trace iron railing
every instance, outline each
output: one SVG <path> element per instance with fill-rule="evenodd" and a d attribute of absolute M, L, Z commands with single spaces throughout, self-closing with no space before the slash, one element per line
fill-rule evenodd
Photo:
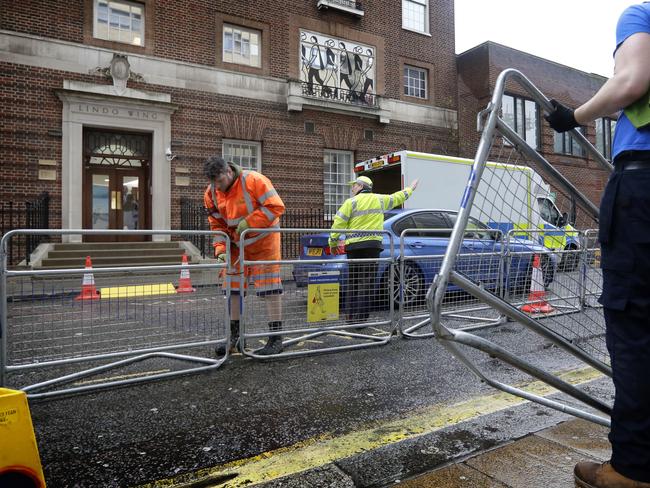
<path fill-rule="evenodd" d="M 2 235 L 14 229 L 49 229 L 49 202 L 50 198 L 48 192 L 42 192 L 33 201 L 19 202 L 0 202 L 0 234 Z M 23 259 L 28 265 L 30 254 L 43 242 L 47 240 L 47 236 L 37 235 L 24 235 L 19 238 L 10 240 L 7 251 L 7 264 L 11 266 L 18 265 Z"/>
<path fill-rule="evenodd" d="M 291 208 L 286 210 L 281 219 L 281 227 L 291 229 L 306 228 L 329 229 L 332 221 L 326 220 L 324 210 L 320 208 L 296 209 Z M 186 198 L 181 198 L 181 230 L 208 230 L 207 216 L 204 207 L 200 202 Z M 300 242 L 298 234 L 287 234 L 282 237 L 282 255 L 284 259 L 297 259 L 300 255 Z M 186 235 L 184 239 L 190 241 L 200 250 L 203 257 L 213 257 L 212 246 L 208 237 L 204 235 Z"/>
<path fill-rule="evenodd" d="M 330 101 L 354 105 L 364 106 L 373 108 L 377 107 L 377 97 L 374 93 L 370 93 L 358 90 L 343 89 L 339 87 L 320 85 L 316 83 L 301 81 L 302 95 Z"/>
<path fill-rule="evenodd" d="M 344 7 L 361 11 L 363 11 L 362 3 L 360 1 L 350 0 L 328 0 L 327 3 Z"/>
<path fill-rule="evenodd" d="M 207 215 L 204 206 L 200 202 L 192 200 L 183 196 L 180 201 L 181 213 L 181 219 L 180 226 L 182 230 L 207 230 L 208 226 Z M 181 238 L 190 242 L 200 250 L 202 257 L 214 257 L 211 244 L 206 235 L 182 235 Z"/>

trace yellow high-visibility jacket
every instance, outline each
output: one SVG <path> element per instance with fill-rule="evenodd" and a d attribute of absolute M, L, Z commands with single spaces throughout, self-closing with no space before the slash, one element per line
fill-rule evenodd
<path fill-rule="evenodd" d="M 345 233 L 346 229 L 363 230 L 383 230 L 384 220 L 384 212 L 402 205 L 411 195 L 413 191 L 409 186 L 390 195 L 378 194 L 365 190 L 346 200 L 339 209 L 335 215 L 331 229 L 329 243 L 331 247 L 336 247 L 339 237 L 342 233 L 346 234 L 346 249 L 381 248 L 383 234 L 362 233 Z"/>

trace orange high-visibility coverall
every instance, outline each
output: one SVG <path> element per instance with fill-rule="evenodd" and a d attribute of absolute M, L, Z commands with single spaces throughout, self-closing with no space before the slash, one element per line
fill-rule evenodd
<path fill-rule="evenodd" d="M 211 183 L 204 192 L 204 203 L 207 210 L 210 229 L 227 233 L 231 240 L 231 261 L 225 276 L 224 286 L 235 293 L 239 293 L 240 279 L 240 261 L 239 237 L 235 229 L 241 220 L 245 219 L 251 228 L 279 227 L 279 217 L 285 212 L 285 205 L 270 181 L 267 177 L 255 171 L 243 170 L 234 164 L 228 163 L 236 177 L 231 187 L 225 192 L 216 191 Z M 248 231 L 245 236 L 244 247 L 244 260 L 281 260 L 281 242 L 280 233 L 257 233 Z M 257 294 L 281 293 L 280 265 L 245 266 L 245 288 L 249 279 L 253 281 Z M 227 251 L 224 239 L 217 237 L 213 243 L 216 256 Z"/>

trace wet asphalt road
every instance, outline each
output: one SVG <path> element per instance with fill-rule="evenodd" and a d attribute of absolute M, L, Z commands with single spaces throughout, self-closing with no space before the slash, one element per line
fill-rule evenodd
<path fill-rule="evenodd" d="M 495 391 L 483 384 L 434 339 L 408 340 L 394 338 L 388 345 L 367 349 L 269 361 L 254 360 L 237 355 L 213 372 L 55 399 L 30 401 L 32 416 L 48 487 L 132 486 L 246 458 L 311 439 L 322 434 L 336 436 L 363 429 L 379 422 L 407 417 L 420 409 L 441 404 L 448 405 Z M 534 364 L 553 372 L 585 365 L 516 323 L 506 323 L 477 332 Z M 529 380 L 527 376 L 478 351 L 463 349 L 480 368 L 495 379 L 513 384 Z M 104 378 L 184 367 L 172 359 L 157 358 L 97 375 Z M 592 337 L 592 331 L 583 329 L 575 314 L 553 319 L 553 327 L 573 337 L 591 337 L 583 346 L 588 350 L 589 342 L 602 343 L 602 337 Z M 536 422 L 534 415 L 513 422 L 506 412 L 489 421 L 506 427 L 499 435 L 500 440 L 519 435 Z M 36 371 L 9 375 L 9 386 L 16 387 L 79 369 L 78 365 L 54 371 Z M 467 436 L 476 436 L 462 430 L 457 436 L 446 440 L 451 445 L 463 444 Z M 206 349 L 193 352 L 211 357 L 211 351 Z M 597 323 L 597 312 L 586 323 Z M 357 486 L 381 486 L 374 481 Z M 364 473 L 364 467 L 357 462 L 356 470 Z"/>
<path fill-rule="evenodd" d="M 493 391 L 481 383 L 434 340 L 395 340 L 383 347 L 324 355 L 264 362 L 236 357 L 214 372 L 59 399 L 31 401 L 32 415 L 48 486 L 130 486 L 244 458 L 299 442 L 324 433 L 337 435 L 359 429 L 376 421 L 407 416 L 419 408 L 442 403 L 452 403 Z M 577 361 L 516 324 L 509 323 L 479 333 L 517 351 L 520 356 L 555 371 L 576 366 Z M 484 355 L 469 351 L 482 368 L 504 381 L 517 382 L 526 376 Z M 153 359 L 134 368 L 157 370 L 168 367 L 169 360 Z"/>

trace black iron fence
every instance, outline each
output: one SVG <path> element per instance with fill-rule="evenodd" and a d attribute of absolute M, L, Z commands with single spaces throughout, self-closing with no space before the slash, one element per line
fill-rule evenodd
<path fill-rule="evenodd" d="M 43 192 L 32 201 L 20 202 L 0 202 L 0 233 L 3 235 L 11 230 L 18 229 L 49 229 L 49 202 L 50 198 L 48 192 Z M 47 241 L 47 236 L 22 236 L 13 237 L 8 243 L 7 256 L 7 265 L 12 266 L 17 265 L 24 260 L 28 265 L 30 254 L 43 242 Z"/>
<path fill-rule="evenodd" d="M 313 209 L 287 209 L 281 219 L 281 228 L 303 228 L 326 229 L 330 228 L 331 222 L 325 220 L 324 210 L 318 207 Z M 181 230 L 204 230 L 208 229 L 207 215 L 202 204 L 188 198 L 181 198 Z M 300 254 L 300 240 L 298 234 L 287 234 L 282 236 L 282 253 L 283 259 L 297 259 Z M 203 257 L 213 257 L 213 251 L 209 237 L 203 236 L 194 236 L 186 235 L 184 239 L 192 242 L 201 252 Z"/>
<path fill-rule="evenodd" d="M 307 209 L 287 209 L 281 219 L 281 227 L 288 228 L 329 229 L 331 226 L 331 221 L 326 220 L 324 212 L 322 208 L 309 208 Z M 282 237 L 282 255 L 283 259 L 297 259 L 300 254 L 300 236 L 297 234 L 284 234 Z"/>

